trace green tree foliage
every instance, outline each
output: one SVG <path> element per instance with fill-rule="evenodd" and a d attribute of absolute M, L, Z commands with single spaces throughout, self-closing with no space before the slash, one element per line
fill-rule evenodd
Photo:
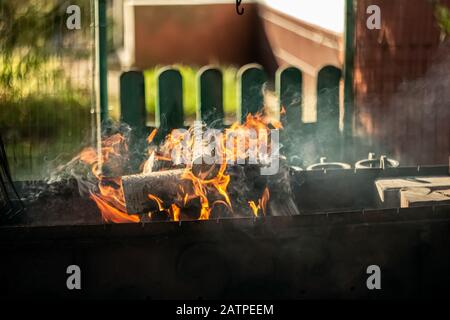
<path fill-rule="evenodd" d="M 38 0 L 0 0 L 0 86 L 12 89 L 14 78 L 23 78 L 28 72 L 38 70 L 41 65 L 52 55 L 59 54 L 61 50 L 64 39 L 68 36 L 70 31 L 65 26 L 65 21 L 67 17 L 66 8 L 71 4 L 76 4 L 83 8 L 81 11 L 83 16 L 82 20 L 89 21 L 89 14 L 90 10 L 82 10 L 89 9 L 90 4 L 90 0 L 65 1 L 66 0 L 48 0 L 44 1 Z M 89 28 L 84 27 L 81 33 L 89 32 Z"/>
<path fill-rule="evenodd" d="M 439 1 L 440 0 L 431 0 L 434 5 L 434 12 L 436 20 L 441 31 L 441 37 L 444 41 L 450 34 L 450 9 Z"/>

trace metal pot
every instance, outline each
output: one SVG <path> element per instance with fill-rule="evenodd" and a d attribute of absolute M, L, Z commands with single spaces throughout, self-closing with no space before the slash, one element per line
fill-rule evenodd
<path fill-rule="evenodd" d="M 358 161 L 355 165 L 356 170 L 357 169 L 379 168 L 385 169 L 383 168 L 395 168 L 399 166 L 399 162 L 393 159 L 388 158 L 387 156 L 383 155 L 379 158 L 376 158 L 375 153 L 369 153 L 368 158 L 363 160 Z"/>
<path fill-rule="evenodd" d="M 339 169 L 351 169 L 351 165 L 345 163 L 335 162 L 326 162 L 327 158 L 326 157 L 322 157 L 321 159 L 320 157 L 320 162 L 309 166 L 307 169 L 309 171 L 316 170 L 320 170 Z"/>

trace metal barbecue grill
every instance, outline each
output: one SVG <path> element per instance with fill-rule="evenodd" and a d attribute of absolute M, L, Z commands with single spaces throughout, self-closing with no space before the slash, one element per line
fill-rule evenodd
<path fill-rule="evenodd" d="M 83 297 L 190 298 L 351 298 L 392 298 L 448 296 L 450 258 L 449 254 L 450 205 L 431 205 L 414 208 L 379 208 L 376 201 L 377 193 L 374 183 L 377 179 L 404 177 L 448 176 L 449 166 L 437 167 L 346 169 L 304 171 L 293 170 L 290 178 L 299 215 L 197 221 L 161 222 L 103 225 L 94 202 L 79 196 L 75 184 L 56 189 L 67 190 L 29 204 L 19 226 L 5 226 L 0 228 L 0 249 L 2 253 L 0 268 L 0 282 L 7 287 L 9 296 L 74 297 L 80 293 L 68 291 L 65 286 L 65 270 L 69 264 L 78 264 L 83 271 Z M 379 264 L 383 271 L 383 289 L 381 293 L 368 291 L 365 285 L 367 277 L 365 266 Z M 20 183 L 20 190 L 39 188 L 38 183 Z M 31 284 L 22 277 L 24 273 L 34 280 Z"/>
<path fill-rule="evenodd" d="M 22 204 L 13 184 L 8 164 L 5 150 L 2 138 L 0 137 L 0 221 L 4 221 L 11 220 L 19 214 L 23 209 Z"/>

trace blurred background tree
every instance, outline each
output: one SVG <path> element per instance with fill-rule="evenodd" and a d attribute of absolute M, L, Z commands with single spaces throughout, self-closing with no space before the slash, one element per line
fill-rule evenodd
<path fill-rule="evenodd" d="M 442 40 L 446 40 L 450 34 L 450 9 L 446 6 L 442 4 L 439 0 L 434 0 L 435 12 L 435 16 L 440 29 L 441 29 L 441 38 Z"/>
<path fill-rule="evenodd" d="M 48 162 L 58 157 L 70 157 L 92 133 L 91 110 L 94 93 L 92 83 L 94 47 L 93 29 L 91 28 L 93 0 L 0 0 L 0 131 L 5 141 L 8 157 L 14 177 L 18 179 L 29 179 L 40 178 L 44 175 Z M 78 5 L 81 9 L 81 30 L 70 30 L 66 27 L 67 9 L 71 5 Z"/>
<path fill-rule="evenodd" d="M 2 66 L 0 70 L 0 84 L 12 90 L 14 78 L 21 79 L 29 72 L 38 70 L 51 56 L 64 54 L 64 43 L 74 36 L 72 32 L 65 27 L 65 22 L 67 18 L 66 8 L 74 2 L 53 0 L 47 1 L 25 0 L 18 1 L 6 0 L 0 0 L 0 51 Z M 81 10 L 83 25 L 90 24 L 90 10 Z M 91 0 L 79 0 L 75 3 L 84 9 L 89 9 Z M 85 27 L 76 33 L 76 37 L 86 37 L 91 29 Z M 79 48 L 71 54 L 80 55 L 89 54 L 89 48 Z"/>

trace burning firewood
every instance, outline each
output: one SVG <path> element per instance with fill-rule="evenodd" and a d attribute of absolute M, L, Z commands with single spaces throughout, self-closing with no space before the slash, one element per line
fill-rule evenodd
<path fill-rule="evenodd" d="M 125 176 L 121 178 L 124 197 L 126 205 L 126 209 L 129 214 L 135 214 L 149 212 L 166 209 L 165 206 L 175 203 L 181 209 L 181 213 L 189 212 L 201 207 L 199 203 L 198 196 L 191 196 L 184 199 L 180 199 L 180 194 L 195 194 L 189 179 L 183 179 L 183 174 L 187 169 L 171 169 L 162 171 L 150 172 Z M 190 171 L 194 177 L 204 180 L 214 179 L 219 173 L 219 165 L 194 164 Z"/>
<path fill-rule="evenodd" d="M 129 214 L 134 214 L 155 211 L 159 209 L 157 200 L 153 199 L 149 199 L 149 195 L 153 195 L 157 199 L 159 199 L 164 202 L 170 203 L 177 198 L 178 189 L 176 188 L 181 184 L 181 179 L 184 169 L 175 169 L 173 170 L 159 171 L 146 174 L 137 174 L 122 177 L 122 186 L 126 205 L 126 209 Z"/>
<path fill-rule="evenodd" d="M 228 166 L 225 172 L 221 172 L 220 165 L 212 165 L 198 164 L 189 169 L 176 169 L 139 174 L 121 177 L 126 210 L 128 214 L 142 214 L 150 212 L 156 217 L 159 215 L 154 212 L 168 212 L 172 205 L 176 206 L 179 218 L 183 220 L 197 220 L 201 215 L 202 208 L 208 210 L 208 217 L 219 218 L 231 213 L 239 216 L 248 211 L 249 217 L 252 213 L 256 216 L 269 214 L 282 215 L 287 211 L 278 209 L 285 207 L 290 193 L 289 186 L 289 179 L 286 175 L 288 168 L 284 165 L 277 175 L 268 177 L 260 175 L 260 166 L 248 164 Z M 221 174 L 230 178 L 232 182 L 225 194 L 221 194 L 214 184 Z M 269 189 L 278 205 L 274 204 L 278 210 L 272 210 L 269 204 Z M 199 194 L 195 192 L 195 179 L 201 182 L 204 193 Z M 227 198 L 232 200 L 235 206 L 228 205 Z M 202 203 L 202 196 L 204 201 L 208 203 L 207 208 Z M 249 203 L 253 203 L 257 205 L 252 207 Z"/>

